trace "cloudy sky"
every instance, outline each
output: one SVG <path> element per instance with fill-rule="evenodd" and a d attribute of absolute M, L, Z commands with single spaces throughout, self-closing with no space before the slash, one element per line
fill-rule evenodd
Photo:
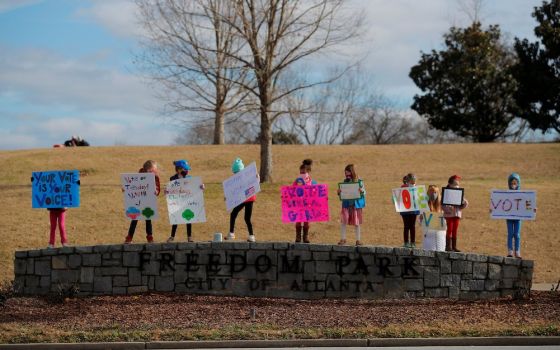
<path fill-rule="evenodd" d="M 155 97 L 154 90 L 140 76 L 134 62 L 134 55 L 138 53 L 137 38 L 140 32 L 136 21 L 135 8 L 131 0 L 0 0 L 0 149 L 18 149 L 50 147 L 67 139 L 72 135 L 80 135 L 94 145 L 170 145 L 177 134 L 176 128 L 160 116 L 162 106 Z M 364 10 L 368 30 L 361 47 L 369 52 L 364 66 L 374 75 L 376 88 L 403 106 L 408 106 L 418 91 L 408 76 L 409 68 L 418 62 L 421 52 L 441 48 L 443 35 L 451 25 L 463 26 L 468 22 L 468 17 L 461 9 L 460 0 L 354 0 L 351 5 Z M 536 22 L 530 15 L 534 7 L 540 5 L 541 0 L 487 0 L 483 3 L 482 18 L 484 24 L 498 24 L 510 39 L 521 37 L 535 40 L 533 30 Z"/>

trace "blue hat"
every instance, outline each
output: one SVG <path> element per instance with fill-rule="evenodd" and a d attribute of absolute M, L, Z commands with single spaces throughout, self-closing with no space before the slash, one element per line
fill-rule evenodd
<path fill-rule="evenodd" d="M 173 162 L 173 163 L 175 167 L 179 167 L 183 169 L 188 171 L 192 169 L 191 168 L 186 160 L 184 160 L 180 159 L 182 160 L 177 160 Z"/>
<path fill-rule="evenodd" d="M 233 163 L 231 168 L 233 173 L 237 173 L 242 170 L 244 169 L 244 165 L 242 160 L 240 158 L 236 158 Z"/>
<path fill-rule="evenodd" d="M 512 186 L 511 185 L 511 183 L 514 179 L 517 180 L 518 185 L 517 189 L 518 191 L 521 187 L 521 182 L 520 175 L 516 173 L 513 173 L 509 175 L 508 180 L 508 187 Z"/>

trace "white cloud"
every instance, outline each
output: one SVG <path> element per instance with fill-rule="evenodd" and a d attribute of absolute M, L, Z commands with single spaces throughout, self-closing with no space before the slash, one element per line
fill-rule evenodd
<path fill-rule="evenodd" d="M 107 29 L 114 34 L 120 37 L 137 37 L 141 32 L 141 28 L 137 20 L 137 7 L 133 0 L 95 0 L 90 7 L 82 8 L 77 12 L 76 16 L 87 18 L 96 22 Z"/>
<path fill-rule="evenodd" d="M 42 0 L 0 0 L 0 13 L 8 12 L 13 10 L 19 8 L 35 4 L 44 1 Z"/>
<path fill-rule="evenodd" d="M 0 94 L 14 94 L 19 96 L 29 103 L 48 105 L 60 105 L 74 107 L 81 109 L 100 109 L 121 110 L 133 112 L 144 113 L 148 110 L 154 110 L 158 103 L 153 96 L 151 91 L 138 76 L 121 72 L 114 68 L 104 67 L 97 57 L 83 57 L 75 59 L 71 59 L 50 51 L 35 49 L 18 49 L 5 47 L 1 49 L 3 54 L 0 58 Z"/>

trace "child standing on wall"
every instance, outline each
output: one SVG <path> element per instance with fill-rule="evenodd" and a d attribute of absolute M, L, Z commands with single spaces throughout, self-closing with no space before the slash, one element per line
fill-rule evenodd
<path fill-rule="evenodd" d="M 508 237 L 507 239 L 508 253 L 507 257 L 513 257 L 514 253 L 515 257 L 521 259 L 520 248 L 520 236 L 521 220 L 506 219 Z M 520 176 L 516 173 L 511 173 L 508 178 L 508 186 L 510 190 L 520 190 L 521 181 Z M 515 254 L 514 252 L 514 244 L 515 245 Z"/>
<path fill-rule="evenodd" d="M 427 191 L 429 212 L 424 212 L 420 215 L 419 219 L 424 230 L 423 249 L 429 250 L 444 251 L 445 247 L 446 228 L 444 224 L 441 202 L 441 192 L 439 187 L 435 185 L 429 185 Z M 441 230 L 430 229 L 430 224 L 432 220 L 442 228 Z"/>
<path fill-rule="evenodd" d="M 408 212 L 400 212 L 403 222 L 403 239 L 405 248 L 416 248 L 415 241 L 416 233 L 415 229 L 416 219 L 420 212 L 418 211 L 412 211 Z M 403 183 L 400 187 L 414 187 L 416 183 L 416 177 L 412 172 L 403 177 Z"/>
<path fill-rule="evenodd" d="M 294 186 L 299 185 L 310 185 L 315 184 L 310 175 L 311 170 L 312 160 L 310 159 L 304 159 L 301 164 L 299 170 L 299 175 L 296 179 L 293 184 Z M 310 243 L 309 238 L 309 222 L 296 222 L 295 228 L 296 232 L 296 237 L 295 242 L 299 244 L 302 240 L 302 230 L 303 232 L 303 243 Z"/>
<path fill-rule="evenodd" d="M 229 231 L 228 235 L 226 239 L 231 240 L 235 239 L 235 232 L 234 234 L 235 223 L 237 216 L 242 209 L 245 208 L 244 217 L 245 222 L 247 226 L 249 236 L 248 237 L 247 242 L 255 242 L 256 240 L 253 231 L 251 220 L 253 204 L 256 199 L 256 195 L 253 195 L 237 206 L 233 209 L 230 215 L 230 224 Z M 240 158 L 236 158 L 233 163 L 231 169 L 234 174 L 244 169 L 244 164 Z"/>
<path fill-rule="evenodd" d="M 155 176 L 156 189 L 155 193 L 157 197 L 160 192 L 160 183 L 157 164 L 155 161 L 149 160 L 144 163 L 142 168 L 137 172 L 142 173 L 153 173 Z M 129 244 L 132 242 L 138 220 L 132 220 L 129 227 L 128 234 L 125 239 L 125 244 Z M 151 220 L 146 220 L 146 238 L 148 243 L 152 243 L 153 241 L 152 223 Z"/>
<path fill-rule="evenodd" d="M 442 207 L 447 226 L 446 235 L 446 251 L 461 252 L 457 248 L 457 233 L 460 221 L 462 217 L 462 210 L 468 207 L 468 201 L 464 198 L 462 203 L 460 206 L 446 205 L 442 205 Z M 459 188 L 459 182 L 462 178 L 458 175 L 453 175 L 448 179 L 448 183 L 446 188 Z"/>
<path fill-rule="evenodd" d="M 356 246 L 362 246 L 361 235 L 361 229 L 360 225 L 363 223 L 362 210 L 365 206 L 365 189 L 362 181 L 356 174 L 353 164 L 349 164 L 344 168 L 345 176 L 344 182 L 358 182 L 359 186 L 359 190 L 362 195 L 359 199 L 342 200 L 341 221 L 341 238 L 337 245 L 342 245 L 346 244 L 346 225 L 355 225 Z M 339 196 L 341 192 L 339 188 L 337 192 Z"/>
<path fill-rule="evenodd" d="M 183 159 L 172 162 L 175 167 L 176 174 L 170 177 L 170 182 L 178 179 L 192 177 L 188 174 L 191 169 L 189 163 Z M 187 222 L 186 226 L 187 232 L 187 242 L 193 242 L 192 233 L 192 224 Z M 171 234 L 167 241 L 168 243 L 173 242 L 175 237 L 178 225 L 174 224 L 171 229 Z M 201 184 L 200 188 L 203 190 L 205 189 L 205 185 Z"/>

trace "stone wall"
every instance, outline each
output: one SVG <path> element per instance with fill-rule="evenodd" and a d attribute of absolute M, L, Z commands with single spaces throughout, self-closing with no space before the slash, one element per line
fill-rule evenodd
<path fill-rule="evenodd" d="M 511 295 L 517 297 L 528 294 L 532 284 L 533 261 L 474 254 L 425 251 L 420 249 L 364 246 L 360 247 L 274 242 L 250 243 L 246 242 L 188 243 L 106 245 L 20 251 L 15 252 L 15 288 L 25 295 L 42 295 L 77 286 L 81 295 L 116 295 L 140 293 L 153 291 L 201 294 L 294 298 L 300 299 L 333 298 L 399 298 L 436 297 L 466 299 L 485 299 Z"/>

